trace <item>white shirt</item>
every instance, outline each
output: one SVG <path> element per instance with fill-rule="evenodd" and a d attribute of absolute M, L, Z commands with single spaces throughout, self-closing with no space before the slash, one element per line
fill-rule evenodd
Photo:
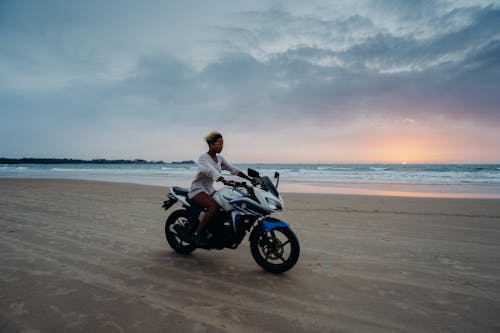
<path fill-rule="evenodd" d="M 189 192 L 188 197 L 192 198 L 201 192 L 207 193 L 208 195 L 212 195 L 215 191 L 213 184 L 221 175 L 222 170 L 230 171 L 233 175 L 237 175 L 240 171 L 240 170 L 228 163 L 222 155 L 216 154 L 218 162 L 217 163 L 212 159 L 208 153 L 204 153 L 199 157 L 197 165 L 198 169 L 198 172 L 191 185 Z"/>

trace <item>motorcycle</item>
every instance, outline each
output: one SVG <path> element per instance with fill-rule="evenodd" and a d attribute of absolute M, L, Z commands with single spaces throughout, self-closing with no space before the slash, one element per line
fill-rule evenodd
<path fill-rule="evenodd" d="M 270 216 L 274 211 L 282 211 L 284 206 L 283 200 L 277 189 L 279 182 L 279 173 L 275 172 L 276 185 L 266 176 L 262 176 L 256 171 L 248 168 L 248 175 L 252 178 L 251 185 L 244 182 L 232 182 L 230 186 L 225 186 L 215 192 L 212 196 L 220 208 L 215 217 L 211 220 L 206 229 L 208 244 L 204 249 L 236 249 L 241 243 L 249 231 L 249 238 L 251 253 L 254 259 L 263 269 L 272 273 L 282 273 L 292 268 L 296 263 L 299 257 L 300 247 L 298 240 L 288 223 Z M 197 248 L 193 241 L 193 236 L 205 209 L 199 206 L 188 198 L 188 189 L 174 186 L 170 190 L 162 207 L 167 211 L 178 201 L 183 207 L 172 212 L 167 219 L 165 225 L 165 234 L 168 244 L 177 252 L 183 254 L 189 254 Z"/>

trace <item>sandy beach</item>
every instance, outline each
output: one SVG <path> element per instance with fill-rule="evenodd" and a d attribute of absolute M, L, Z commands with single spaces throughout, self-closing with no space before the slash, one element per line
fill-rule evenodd
<path fill-rule="evenodd" d="M 128 184 L 64 180 L 0 179 L 0 332 L 326 332 L 499 332 L 500 326 L 500 199 L 462 199 L 300 194 L 284 194 L 286 209 L 279 217 L 290 223 L 301 243 L 301 256 L 296 266 L 285 274 L 276 276 L 265 272 L 253 261 L 247 241 L 235 250 L 211 251 L 197 250 L 188 256 L 177 255 L 165 242 L 163 227 L 168 214 L 160 208 L 168 188 Z"/>

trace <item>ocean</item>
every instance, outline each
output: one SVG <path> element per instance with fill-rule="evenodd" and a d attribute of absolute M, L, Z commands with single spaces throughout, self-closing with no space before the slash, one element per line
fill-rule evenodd
<path fill-rule="evenodd" d="M 285 192 L 320 193 L 431 197 L 500 198 L 500 164 L 234 164 L 244 172 L 250 167 L 272 178 L 276 170 L 280 174 L 279 191 Z M 0 168 L 0 178 L 28 178 L 73 179 L 120 182 L 162 186 L 171 186 L 175 185 L 188 187 L 196 172 L 196 166 L 187 164 L 20 164 L 12 165 L 2 164 Z"/>

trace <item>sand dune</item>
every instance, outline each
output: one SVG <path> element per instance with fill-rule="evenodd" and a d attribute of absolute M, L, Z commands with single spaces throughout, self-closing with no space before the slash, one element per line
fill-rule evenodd
<path fill-rule="evenodd" d="M 286 211 L 280 216 L 291 224 L 301 243 L 301 257 L 293 270 L 278 276 L 266 273 L 253 261 L 247 241 L 236 250 L 212 251 L 198 250 L 187 256 L 178 255 L 169 248 L 164 238 L 163 229 L 167 214 L 160 207 L 167 188 L 126 184 L 60 180 L 17 180 L 1 179 L 0 184 L 0 332 L 379 332 L 500 332 L 500 200 L 474 199 L 435 199 L 302 194 L 284 194 Z"/>

